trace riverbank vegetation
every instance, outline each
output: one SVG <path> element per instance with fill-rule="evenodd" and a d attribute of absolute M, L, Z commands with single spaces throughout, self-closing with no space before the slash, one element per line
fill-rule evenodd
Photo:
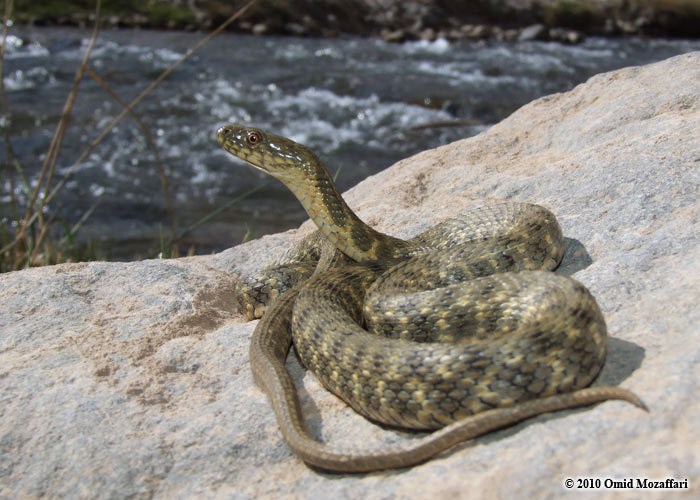
<path fill-rule="evenodd" d="M 541 24 L 540 36 L 553 30 L 555 35 L 567 30 L 579 32 L 578 40 L 587 35 L 601 35 L 605 36 L 636 35 L 663 37 L 700 37 L 700 0 L 523 0 L 513 1 L 491 0 L 466 1 L 442 0 L 390 0 L 379 2 L 371 0 L 260 0 L 228 28 L 241 32 L 306 36 L 335 36 L 341 34 L 382 37 L 389 41 L 401 41 L 420 38 L 444 38 L 453 40 L 483 38 L 516 38 L 522 29 Z M 103 5 L 104 26 L 113 27 L 207 30 L 223 22 L 239 7 L 240 3 L 221 0 L 163 0 L 142 2 L 138 0 L 111 0 Z M 94 18 L 94 0 L 17 0 L 14 20 L 20 23 L 88 26 Z"/>
<path fill-rule="evenodd" d="M 177 29 L 184 29 L 197 23 L 197 17 L 194 11 L 181 3 L 152 1 L 145 2 L 140 0 L 111 0 L 103 3 L 100 14 L 102 18 L 102 23 L 108 26 L 112 25 L 134 27 L 147 27 Z M 72 25 L 85 27 L 95 21 L 95 0 L 43 0 L 39 2 L 32 0 L 15 0 L 15 21 L 21 23 L 29 23 L 41 25 Z"/>

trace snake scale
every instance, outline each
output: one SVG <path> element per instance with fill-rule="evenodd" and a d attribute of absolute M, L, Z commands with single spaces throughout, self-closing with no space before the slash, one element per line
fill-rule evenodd
<path fill-rule="evenodd" d="M 302 243 L 286 261 L 244 281 L 241 290 L 241 304 L 251 319 L 262 316 L 251 339 L 250 362 L 255 381 L 269 397 L 286 443 L 304 462 L 327 470 L 357 472 L 403 467 L 419 463 L 462 441 L 542 413 L 613 399 L 625 400 L 645 410 L 643 402 L 630 391 L 617 387 L 587 387 L 599 373 L 606 356 L 607 332 L 603 315 L 589 291 L 576 280 L 549 272 L 557 267 L 564 253 L 562 232 L 554 215 L 541 206 L 513 202 L 472 209 L 405 241 L 380 233 L 361 221 L 344 202 L 326 168 L 311 149 L 283 137 L 245 126 L 227 125 L 217 131 L 217 140 L 226 151 L 283 182 L 299 200 L 319 229 Z M 406 446 L 375 450 L 342 449 L 315 440 L 306 433 L 297 392 L 284 364 L 292 341 L 302 361 L 326 387 L 367 418 L 388 425 L 414 429 L 440 429 Z"/>

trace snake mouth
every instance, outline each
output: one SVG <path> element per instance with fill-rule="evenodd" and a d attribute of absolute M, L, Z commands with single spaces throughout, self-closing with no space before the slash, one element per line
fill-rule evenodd
<path fill-rule="evenodd" d="M 219 128 L 218 128 L 216 132 L 216 136 L 218 142 L 222 147 L 225 139 L 225 137 L 230 131 L 230 127 L 228 126 L 223 126 Z"/>
<path fill-rule="evenodd" d="M 227 125 L 219 128 L 216 132 L 217 141 L 222 148 L 233 155 L 238 156 L 240 151 L 242 151 L 243 145 L 241 139 L 240 134 L 236 134 L 236 127 L 231 125 Z"/>

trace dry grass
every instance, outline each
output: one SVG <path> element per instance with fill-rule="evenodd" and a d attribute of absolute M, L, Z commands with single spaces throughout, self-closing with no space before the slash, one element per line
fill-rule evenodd
<path fill-rule="evenodd" d="M 0 103 L 2 115 L 2 137 L 5 147 L 4 170 L 10 194 L 11 213 L 10 222 L 0 229 L 0 273 L 30 267 L 80 260 L 93 260 L 101 257 L 96 244 L 77 244 L 75 236 L 80 227 L 95 210 L 97 203 L 90 208 L 73 227 L 68 227 L 55 215 L 45 218 L 45 209 L 60 191 L 78 166 L 126 115 L 130 115 L 141 130 L 148 144 L 154 152 L 167 212 L 169 235 L 161 237 L 161 257 L 177 257 L 179 253 L 177 243 L 182 237 L 221 211 L 251 194 L 253 190 L 236 198 L 178 234 L 175 230 L 173 208 L 166 175 L 151 133 L 133 108 L 182 63 L 246 11 L 257 0 L 250 0 L 223 23 L 187 51 L 185 55 L 168 68 L 129 103 L 122 100 L 89 65 L 91 51 L 99 34 L 101 0 L 96 1 L 93 31 L 82 60 L 76 71 L 72 88 L 68 96 L 47 153 L 33 188 L 24 174 L 24 169 L 13 151 L 9 135 L 9 108 L 3 83 L 3 65 L 8 28 L 12 13 L 13 0 L 6 0 L 3 16 L 2 39 L 0 47 Z M 78 97 L 80 84 L 85 74 L 94 79 L 123 109 L 105 129 L 100 132 L 80 156 L 76 159 L 63 177 L 56 182 L 55 175 L 61 149 L 73 107 Z M 20 199 L 20 193 L 26 193 L 25 199 Z M 17 189 L 20 182 L 23 189 Z"/>

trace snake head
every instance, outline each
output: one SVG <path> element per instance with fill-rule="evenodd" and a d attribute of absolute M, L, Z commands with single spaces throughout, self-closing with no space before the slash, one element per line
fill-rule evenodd
<path fill-rule="evenodd" d="M 317 166 L 321 163 L 311 149 L 286 138 L 254 128 L 237 125 L 226 125 L 217 130 L 217 139 L 221 147 L 231 154 L 245 161 L 254 167 L 276 178 L 289 185 L 301 180 Z"/>

